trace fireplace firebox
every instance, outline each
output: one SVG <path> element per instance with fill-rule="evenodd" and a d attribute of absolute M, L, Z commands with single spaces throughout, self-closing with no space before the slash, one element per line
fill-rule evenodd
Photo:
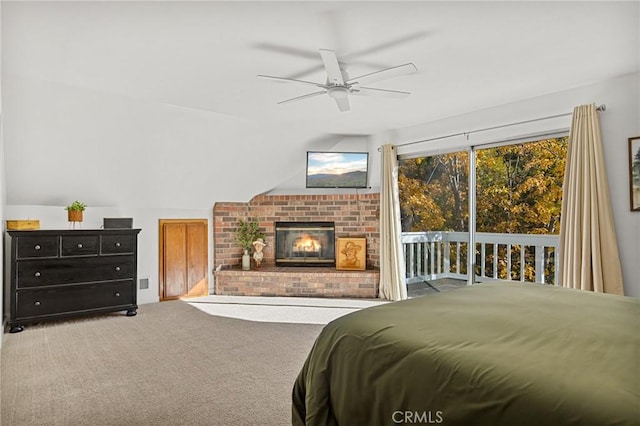
<path fill-rule="evenodd" d="M 335 227 L 334 222 L 275 222 L 275 260 L 276 266 L 335 266 Z"/>

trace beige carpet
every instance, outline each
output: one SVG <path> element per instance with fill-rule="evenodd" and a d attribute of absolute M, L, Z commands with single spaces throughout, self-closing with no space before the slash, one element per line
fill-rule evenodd
<path fill-rule="evenodd" d="M 22 333 L 4 335 L 1 362 L 1 424 L 5 426 L 44 425 L 290 425 L 290 395 L 294 380 L 322 325 L 267 323 L 240 320 L 207 314 L 180 300 L 141 306 L 136 317 L 127 317 L 120 313 L 26 327 Z"/>

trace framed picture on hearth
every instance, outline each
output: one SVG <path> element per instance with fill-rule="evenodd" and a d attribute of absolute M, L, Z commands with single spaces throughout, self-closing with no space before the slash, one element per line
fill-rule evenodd
<path fill-rule="evenodd" d="M 359 238 L 345 237 L 343 238 L 337 238 L 336 257 L 336 270 L 366 270 L 366 238 Z"/>
<path fill-rule="evenodd" d="M 631 211 L 640 211 L 640 136 L 636 137 L 628 138 L 629 144 L 629 158 L 630 186 L 630 195 Z"/>

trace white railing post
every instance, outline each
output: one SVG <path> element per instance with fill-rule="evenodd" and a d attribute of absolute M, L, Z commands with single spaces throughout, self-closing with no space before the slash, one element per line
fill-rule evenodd
<path fill-rule="evenodd" d="M 440 248 L 438 243 L 437 245 L 434 241 L 429 242 L 431 252 L 430 267 L 430 271 L 432 275 L 436 275 L 440 272 L 439 269 L 439 265 L 436 265 L 436 259 L 439 259 L 440 255 L 439 252 Z"/>
<path fill-rule="evenodd" d="M 525 269 L 526 271 L 525 264 L 525 252 L 526 248 L 527 247 L 522 244 L 520 244 L 520 281 L 523 282 L 525 281 Z"/>
<path fill-rule="evenodd" d="M 416 266 L 415 257 L 413 254 L 414 245 L 412 244 L 411 244 L 409 252 L 409 265 L 411 265 L 411 269 L 409 271 L 409 278 L 412 278 L 416 276 Z"/>
<path fill-rule="evenodd" d="M 535 246 L 535 282 L 545 284 L 545 276 L 544 269 L 545 265 L 544 258 L 544 246 Z"/>
<path fill-rule="evenodd" d="M 485 277 L 486 256 L 486 247 L 485 243 L 480 243 L 481 245 L 481 267 L 480 274 L 478 274 L 482 277 Z"/>
<path fill-rule="evenodd" d="M 512 268 L 511 253 L 511 249 L 512 245 L 511 244 L 507 244 L 507 275 L 506 279 L 511 281 L 512 277 Z"/>
<path fill-rule="evenodd" d="M 497 278 L 498 272 L 498 262 L 499 258 L 498 251 L 498 243 L 494 243 L 493 246 L 493 279 Z"/>
<path fill-rule="evenodd" d="M 554 247 L 554 285 L 559 286 L 563 284 L 560 282 L 559 273 L 559 244 Z"/>

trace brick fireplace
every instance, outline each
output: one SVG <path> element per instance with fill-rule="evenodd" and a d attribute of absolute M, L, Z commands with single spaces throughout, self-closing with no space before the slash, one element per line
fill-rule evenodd
<path fill-rule="evenodd" d="M 362 194 L 298 195 L 259 195 L 247 203 L 229 202 L 216 203 L 213 210 L 214 230 L 213 240 L 215 265 L 217 269 L 215 289 L 215 294 L 250 295 L 289 295 L 339 297 L 377 297 L 379 274 L 379 193 Z M 346 237 L 363 237 L 367 239 L 366 271 L 336 271 L 334 267 L 302 267 L 276 266 L 275 249 L 276 222 L 333 222 L 335 238 Z M 251 271 L 240 270 L 242 250 L 234 240 L 234 235 L 239 219 L 258 218 L 267 243 L 264 253 L 263 266 L 256 271 L 253 262 Z"/>

